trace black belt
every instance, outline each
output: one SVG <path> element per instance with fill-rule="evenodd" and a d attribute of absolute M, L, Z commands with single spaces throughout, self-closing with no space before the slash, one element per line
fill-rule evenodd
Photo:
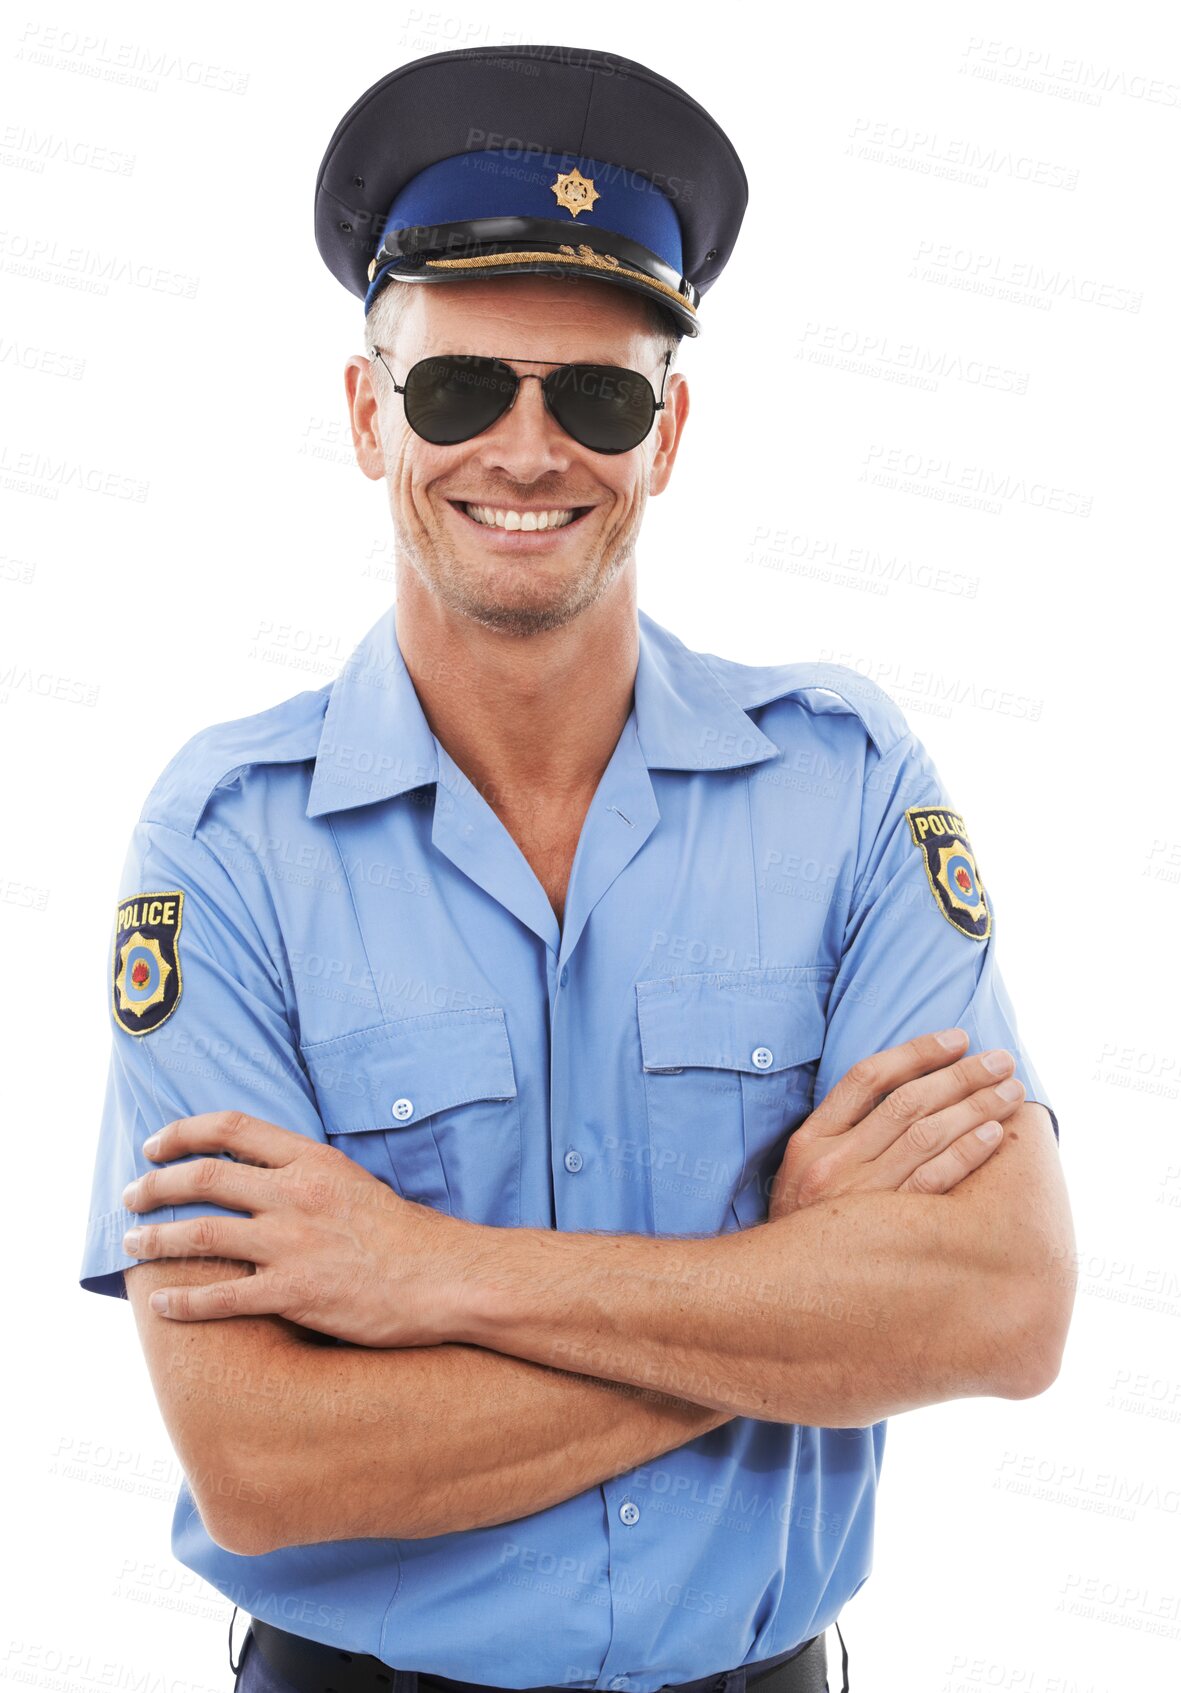
<path fill-rule="evenodd" d="M 410 1693 L 416 1673 L 418 1693 L 505 1693 L 503 1688 L 453 1680 L 424 1672 L 399 1672 L 375 1656 L 348 1652 L 286 1631 L 252 1617 L 248 1636 L 236 1666 L 232 1657 L 232 1618 L 231 1623 L 231 1668 L 238 1672 L 252 1639 L 268 1666 L 300 1693 L 402 1693 L 403 1687 Z M 820 1633 L 787 1652 L 745 1667 L 748 1688 L 758 1687 L 760 1693 L 828 1693 L 825 1635 Z M 726 1675 L 718 1674 L 671 1687 L 668 1693 L 711 1693 L 725 1688 Z M 841 1693 L 848 1693 L 847 1653 L 841 1636 L 844 1687 Z M 569 1689 L 523 1689 L 520 1693 L 569 1693 Z"/>

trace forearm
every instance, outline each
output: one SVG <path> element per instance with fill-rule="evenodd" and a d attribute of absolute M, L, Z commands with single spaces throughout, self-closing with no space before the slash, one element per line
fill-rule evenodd
<path fill-rule="evenodd" d="M 948 1197 L 870 1191 L 819 1203 L 770 1223 L 714 1238 L 671 1238 L 533 1230 L 483 1230 L 466 1266 L 464 1341 L 611 1380 L 651 1386 L 742 1416 L 834 1427 L 858 1427 L 906 1410 L 969 1394 L 1015 1395 L 1028 1305 L 1022 1280 L 1008 1260 Z"/>
<path fill-rule="evenodd" d="M 237 1488 L 232 1531 L 235 1551 L 255 1552 L 330 1540 L 375 1537 L 416 1538 L 512 1521 L 553 1505 L 727 1422 L 730 1414 L 632 1386 L 607 1382 L 460 1344 L 382 1351 L 293 1341 L 267 1360 L 280 1379 L 262 1380 L 251 1371 L 252 1392 L 236 1392 L 227 1465 L 239 1478 L 254 1478 L 255 1486 Z"/>

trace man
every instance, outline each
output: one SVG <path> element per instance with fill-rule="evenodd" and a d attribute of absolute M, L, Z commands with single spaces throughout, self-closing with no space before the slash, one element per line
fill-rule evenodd
<path fill-rule="evenodd" d="M 172 1550 L 253 1617 L 237 1676 L 243 1693 L 451 1686 L 814 1693 L 827 1687 L 824 1631 L 867 1578 L 887 1416 L 963 1394 L 1036 1395 L 1056 1378 L 1073 1300 L 1071 1227 L 1052 1119 L 996 966 L 996 922 L 961 815 L 890 697 L 847 668 L 799 662 L 760 667 L 693 652 L 636 608 L 636 545 L 647 497 L 668 487 L 688 414 L 688 385 L 670 356 L 730 253 L 746 200 L 741 165 L 708 113 L 642 65 L 569 49 L 501 49 L 418 60 L 367 91 L 332 137 L 317 189 L 317 238 L 332 270 L 365 300 L 369 356 L 350 359 L 345 380 L 359 467 L 386 482 L 397 543 L 397 598 L 332 685 L 194 736 L 154 784 L 131 840 L 111 946 L 114 1046 L 82 1284 L 132 1301 L 159 1402 L 185 1471 Z"/>

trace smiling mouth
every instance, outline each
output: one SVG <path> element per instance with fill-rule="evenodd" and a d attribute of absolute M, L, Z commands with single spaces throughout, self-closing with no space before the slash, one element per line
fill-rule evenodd
<path fill-rule="evenodd" d="M 593 506 L 536 509 L 506 508 L 456 500 L 448 501 L 455 510 L 478 526 L 510 533 L 530 533 L 566 528 L 581 521 Z"/>

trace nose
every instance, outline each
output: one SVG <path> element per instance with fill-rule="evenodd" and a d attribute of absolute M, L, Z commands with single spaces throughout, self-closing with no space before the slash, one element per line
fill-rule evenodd
<path fill-rule="evenodd" d="M 481 466 L 490 471 L 499 471 L 517 482 L 528 483 L 551 471 L 562 473 L 571 465 L 573 443 L 546 408 L 541 386 L 542 378 L 533 372 L 520 377 L 520 385 L 512 406 L 492 427 L 477 438 L 474 444 Z"/>

